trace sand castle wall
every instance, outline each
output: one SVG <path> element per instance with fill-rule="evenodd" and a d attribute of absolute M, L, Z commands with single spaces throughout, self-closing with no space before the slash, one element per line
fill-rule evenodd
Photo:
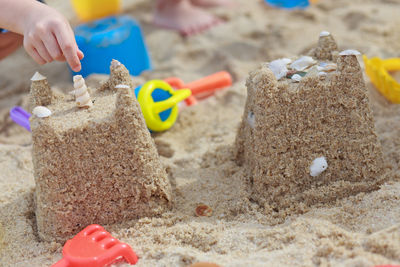
<path fill-rule="evenodd" d="M 264 64 L 250 74 L 246 84 L 248 94 L 242 122 L 236 139 L 237 161 L 244 166 L 247 172 L 254 199 L 259 203 L 275 211 L 282 211 L 286 214 L 298 212 L 308 206 L 332 202 L 339 198 L 377 189 L 382 182 L 382 152 L 374 128 L 374 123 L 360 66 L 355 55 L 347 53 L 340 55 L 333 50 L 329 53 L 329 47 L 338 47 L 331 42 L 320 42 L 320 46 L 313 53 L 319 63 L 336 57 L 337 69 L 328 73 L 320 73 L 311 71 L 297 83 L 285 78 L 278 81 L 268 64 Z M 316 175 L 311 170 L 314 160 L 323 157 L 327 164 L 326 170 Z"/>
<path fill-rule="evenodd" d="M 65 240 L 92 223 L 103 224 L 111 224 L 134 218 L 160 214 L 170 207 L 171 189 L 165 170 L 160 162 L 154 143 L 147 128 L 132 88 L 133 83 L 129 75 L 121 75 L 127 71 L 121 63 L 113 62 L 111 69 L 111 78 L 106 84 L 114 87 L 103 86 L 100 90 L 91 90 L 91 97 L 94 102 L 91 108 L 78 108 L 72 96 L 60 100 L 54 99 L 47 107 L 53 112 L 49 118 L 32 117 L 31 122 L 33 141 L 33 157 L 36 192 L 35 196 L 37 225 L 40 237 L 46 240 Z M 118 81 L 112 81 L 113 77 L 120 77 Z"/>

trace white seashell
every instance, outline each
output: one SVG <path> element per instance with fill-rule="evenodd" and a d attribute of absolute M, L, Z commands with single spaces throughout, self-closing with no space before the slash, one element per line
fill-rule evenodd
<path fill-rule="evenodd" d="M 113 67 L 117 67 L 121 65 L 121 64 L 118 60 L 112 59 L 111 66 Z"/>
<path fill-rule="evenodd" d="M 310 167 L 310 175 L 313 177 L 315 177 L 319 175 L 327 169 L 328 165 L 327 161 L 326 161 L 325 157 L 321 157 L 314 159 Z"/>
<path fill-rule="evenodd" d="M 322 71 L 318 73 L 318 76 L 326 76 L 327 74 L 328 73 Z"/>
<path fill-rule="evenodd" d="M 31 81 L 38 81 L 45 80 L 46 78 L 46 77 L 42 75 L 38 72 L 37 72 L 32 76 Z"/>
<path fill-rule="evenodd" d="M 303 56 L 301 57 L 295 61 L 290 65 L 290 68 L 294 69 L 298 71 L 302 71 L 306 69 L 310 66 L 316 64 L 316 62 L 312 57 L 308 56 Z"/>
<path fill-rule="evenodd" d="M 321 62 L 317 67 L 319 71 L 328 71 L 326 72 L 335 71 L 337 68 L 337 64 L 333 63 L 331 63 Z"/>
<path fill-rule="evenodd" d="M 255 114 L 253 112 L 249 112 L 247 117 L 247 121 L 251 128 L 254 128 L 255 126 Z"/>
<path fill-rule="evenodd" d="M 290 78 L 295 82 L 300 82 L 302 78 L 299 74 L 295 74 Z"/>
<path fill-rule="evenodd" d="M 33 114 L 34 115 L 40 118 L 43 118 L 51 116 L 52 112 L 47 108 L 43 106 L 38 106 L 34 108 L 32 112 Z"/>
<path fill-rule="evenodd" d="M 310 68 L 306 74 L 307 77 L 316 76 L 317 76 L 320 71 L 318 70 L 318 66 L 314 66 Z"/>
<path fill-rule="evenodd" d="M 284 77 L 285 77 L 288 71 L 287 66 L 291 61 L 291 60 L 287 58 L 283 58 L 281 59 L 275 60 L 269 63 L 269 67 L 270 69 L 274 74 L 277 80 L 279 80 Z"/>
<path fill-rule="evenodd" d="M 76 101 L 78 107 L 92 107 L 93 105 L 90 96 L 88 92 L 88 89 L 82 76 L 80 75 L 75 75 L 73 78 L 75 91 L 70 92 L 75 95 Z"/>
<path fill-rule="evenodd" d="M 121 88 L 129 89 L 130 87 L 130 86 L 122 84 L 119 84 L 114 87 L 117 89 L 123 89 Z"/>
<path fill-rule="evenodd" d="M 361 53 L 359 51 L 350 49 L 349 50 L 345 50 L 339 53 L 340 56 L 357 55 L 360 55 Z"/>
<path fill-rule="evenodd" d="M 319 36 L 321 37 L 325 37 L 330 35 L 330 32 L 326 31 L 322 31 Z"/>
<path fill-rule="evenodd" d="M 283 58 L 279 60 L 283 61 L 282 62 L 286 64 L 286 65 L 291 63 L 293 61 L 291 59 L 287 58 Z"/>

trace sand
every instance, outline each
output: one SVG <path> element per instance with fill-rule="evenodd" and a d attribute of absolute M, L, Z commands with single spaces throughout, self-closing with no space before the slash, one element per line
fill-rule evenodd
<path fill-rule="evenodd" d="M 178 76 L 187 81 L 224 69 L 232 73 L 235 81 L 233 86 L 196 106 L 182 110 L 175 126 L 167 132 L 153 136 L 172 185 L 174 198 L 172 211 L 155 218 L 143 218 L 105 228 L 122 241 L 131 245 L 140 258 L 137 266 L 185 266 L 198 261 L 207 261 L 226 266 L 370 266 L 377 264 L 400 264 L 400 123 L 400 106 L 389 103 L 367 82 L 378 138 L 381 143 L 386 166 L 391 172 L 387 181 L 376 191 L 342 199 L 330 204 L 312 207 L 302 214 L 290 216 L 281 224 L 273 211 L 266 211 L 251 200 L 251 195 L 243 181 L 243 170 L 234 162 L 234 142 L 243 111 L 246 97 L 245 79 L 260 63 L 286 56 L 294 56 L 306 51 L 316 43 L 319 32 L 326 30 L 334 34 L 341 50 L 350 48 L 358 50 L 370 57 L 400 57 L 399 0 L 324 0 L 304 11 L 288 11 L 269 8 L 260 1 L 238 0 L 239 7 L 232 9 L 217 9 L 213 11 L 227 22 L 203 34 L 184 39 L 177 34 L 159 29 L 151 25 L 152 2 L 143 0 L 124 1 L 126 12 L 132 14 L 142 23 L 155 68 L 154 72 L 142 74 L 143 79 Z M 22 50 L 0 62 L 0 266 L 49 266 L 61 258 L 62 243 L 39 241 L 35 221 L 33 196 L 34 184 L 30 134 L 8 120 L 8 111 L 14 104 L 28 106 L 29 80 L 36 70 L 47 76 L 51 84 L 64 91 L 72 90 L 72 80 L 64 64 L 55 63 L 39 68 Z M 52 1 L 47 2 L 63 12 L 76 23 L 68 1 Z M 195 209 L 202 202 L 214 209 L 211 217 L 195 217 Z M 89 85 L 108 78 L 103 76 L 89 78 Z"/>

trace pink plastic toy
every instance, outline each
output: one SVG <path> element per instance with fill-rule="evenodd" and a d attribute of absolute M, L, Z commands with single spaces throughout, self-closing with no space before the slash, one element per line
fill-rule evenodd
<path fill-rule="evenodd" d="M 113 237 L 100 225 L 93 224 L 88 226 L 74 237 L 66 242 L 63 248 L 63 258 L 51 267 L 101 267 L 109 265 L 123 258 L 129 263 L 133 265 L 138 261 L 138 259 L 135 253 L 129 245 L 121 242 Z"/>

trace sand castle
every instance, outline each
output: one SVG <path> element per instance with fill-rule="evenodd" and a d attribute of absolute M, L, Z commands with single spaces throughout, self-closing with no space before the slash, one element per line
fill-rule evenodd
<path fill-rule="evenodd" d="M 377 139 L 362 72 L 354 50 L 338 52 L 336 43 L 329 33 L 322 31 L 318 47 L 312 50 L 309 56 L 303 56 L 296 60 L 282 59 L 264 64 L 250 74 L 246 84 L 248 93 L 243 119 L 236 139 L 237 161 L 244 166 L 254 199 L 269 210 L 287 213 L 298 212 L 311 205 L 332 202 L 339 198 L 377 189 L 383 180 L 383 163 L 381 147 Z"/>
<path fill-rule="evenodd" d="M 53 96 L 45 77 L 36 73 L 32 80 L 31 93 L 32 106 L 43 105 L 52 111 L 51 116 L 43 118 L 35 116 L 31 117 L 31 125 L 33 141 L 33 157 L 36 192 L 35 196 L 37 225 L 40 237 L 45 240 L 65 240 L 78 232 L 88 225 L 94 223 L 106 225 L 143 216 L 150 216 L 160 214 L 170 207 L 171 189 L 165 170 L 160 162 L 156 148 L 148 130 L 133 91 L 135 85 L 125 67 L 117 61 L 111 63 L 111 74 L 109 80 L 98 89 L 88 90 L 80 78 L 76 79 L 75 94 L 78 98 L 84 96 L 84 102 L 76 100 L 73 95 Z M 88 104 L 86 95 L 89 91 L 92 103 Z"/>

